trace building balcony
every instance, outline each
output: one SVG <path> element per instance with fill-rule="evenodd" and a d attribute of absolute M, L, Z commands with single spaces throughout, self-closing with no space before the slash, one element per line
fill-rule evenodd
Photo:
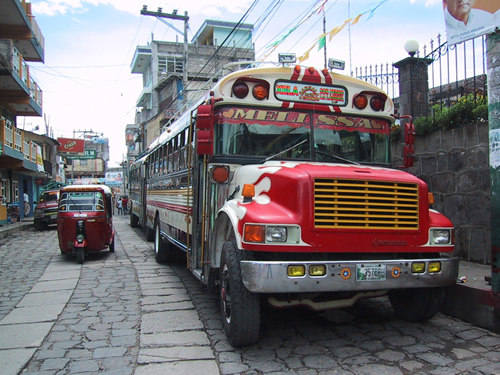
<path fill-rule="evenodd" d="M 152 51 L 151 47 L 147 46 L 137 46 L 131 65 L 131 73 L 144 73 L 146 69 L 150 66 L 152 55 Z"/>
<path fill-rule="evenodd" d="M 152 107 L 152 87 L 150 86 L 146 86 L 148 87 L 144 87 L 136 103 L 136 107 L 141 107 L 145 109 L 151 109 Z"/>
<path fill-rule="evenodd" d="M 31 61 L 44 62 L 44 38 L 34 16 L 31 13 L 31 3 L 27 3 L 26 0 L 2 0 L 2 10 L 0 13 L 0 38 L 13 40 L 17 48 L 21 53 L 26 61 Z"/>
<path fill-rule="evenodd" d="M 0 103 L 4 105 L 17 116 L 42 116 L 42 91 L 35 80 L 34 81 L 29 72 L 29 68 L 19 51 L 13 44 L 11 40 L 0 39 Z"/>
<path fill-rule="evenodd" d="M 2 118 L 0 120 L 0 168 L 6 168 L 12 170 L 24 172 L 44 172 L 43 167 L 43 163 L 37 162 L 37 155 L 39 146 L 35 143 L 26 139 L 24 131 L 15 127 L 11 122 Z"/>

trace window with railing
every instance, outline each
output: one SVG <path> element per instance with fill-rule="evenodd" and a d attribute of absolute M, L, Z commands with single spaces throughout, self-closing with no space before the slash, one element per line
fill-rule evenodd
<path fill-rule="evenodd" d="M 22 152 L 23 147 L 22 131 L 16 128 L 14 128 L 14 149 L 20 152 Z"/>
<path fill-rule="evenodd" d="M 23 149 L 24 159 L 29 161 L 30 159 L 30 142 L 26 140 L 23 140 Z"/>
<path fill-rule="evenodd" d="M 159 57 L 158 58 L 158 68 L 159 72 L 175 73 L 182 74 L 183 72 L 183 58 L 179 56 L 161 56 Z"/>
<path fill-rule="evenodd" d="M 7 120 L 5 121 L 4 132 L 4 144 L 9 147 L 12 148 L 13 148 L 13 127 L 11 122 Z"/>

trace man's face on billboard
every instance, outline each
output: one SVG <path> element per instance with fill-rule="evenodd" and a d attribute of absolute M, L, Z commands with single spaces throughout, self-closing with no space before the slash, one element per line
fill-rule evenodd
<path fill-rule="evenodd" d="M 468 16 L 471 9 L 474 3 L 474 0 L 445 0 L 449 13 L 455 18 L 460 21 L 467 22 Z"/>

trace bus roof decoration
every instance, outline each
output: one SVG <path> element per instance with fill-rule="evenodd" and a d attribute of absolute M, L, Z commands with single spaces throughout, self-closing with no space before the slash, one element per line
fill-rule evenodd
<path fill-rule="evenodd" d="M 286 64 L 292 64 L 296 63 L 296 54 L 294 53 L 279 53 L 278 55 L 279 63 L 283 64 L 284 67 L 285 65 Z"/>
<path fill-rule="evenodd" d="M 328 68 L 333 69 L 344 70 L 345 68 L 345 61 L 329 58 L 328 63 Z"/>

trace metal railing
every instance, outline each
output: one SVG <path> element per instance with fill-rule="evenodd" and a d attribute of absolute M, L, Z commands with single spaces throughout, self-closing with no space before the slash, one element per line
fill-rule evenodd
<path fill-rule="evenodd" d="M 37 144 L 30 140 L 24 139 L 24 131 L 13 126 L 14 125 L 10 121 L 0 117 L 0 155 L 3 153 L 4 147 L 8 148 L 13 149 L 23 154 L 20 158 L 31 162 L 36 163 L 37 157 Z"/>
<path fill-rule="evenodd" d="M 19 76 L 24 83 L 28 89 L 29 94 L 41 108 L 42 105 L 42 91 L 39 87 L 37 83 L 32 77 L 29 72 L 29 67 L 16 47 L 12 45 L 12 72 Z"/>
<path fill-rule="evenodd" d="M 429 88 L 429 106 L 437 104 L 449 107 L 459 98 L 470 93 L 483 95 L 487 90 L 486 59 L 486 37 L 483 36 L 451 46 L 441 40 L 441 35 L 438 35 L 436 41 L 431 40 L 429 46 L 431 51 L 427 53 L 428 47 L 424 44 L 423 49 L 424 59 L 433 60 L 428 66 Z M 382 89 L 395 100 L 399 97 L 399 72 L 391 63 L 354 68 L 351 76 L 364 80 Z M 420 57 L 417 53 L 416 57 Z"/>

